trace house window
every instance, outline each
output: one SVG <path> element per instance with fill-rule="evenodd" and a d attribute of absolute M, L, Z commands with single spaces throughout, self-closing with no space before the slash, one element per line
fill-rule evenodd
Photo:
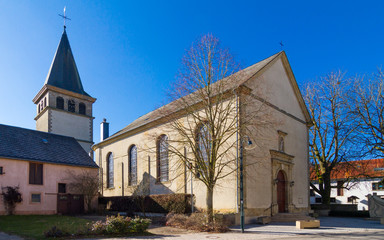
<path fill-rule="evenodd" d="M 317 203 L 321 203 L 322 202 L 322 198 L 315 198 L 315 202 Z"/>
<path fill-rule="evenodd" d="M 66 184 L 64 183 L 59 183 L 58 186 L 58 193 L 66 193 Z"/>
<path fill-rule="evenodd" d="M 3 169 L 2 165 L 1 167 L 0 165 L 0 175 L 3 175 L 4 174 Z"/>
<path fill-rule="evenodd" d="M 342 181 L 337 181 L 337 196 L 342 196 L 344 195 L 343 190 L 344 190 L 343 186 L 344 182 Z"/>
<path fill-rule="evenodd" d="M 63 110 L 64 108 L 64 99 L 61 97 L 57 97 L 56 100 L 56 108 L 61 109 Z"/>
<path fill-rule="evenodd" d="M 43 185 L 43 164 L 35 163 L 30 163 L 29 166 L 29 184 L 42 185 Z"/>
<path fill-rule="evenodd" d="M 198 131 L 197 138 L 198 152 L 198 156 L 197 163 L 201 173 L 204 175 L 204 174 L 209 172 L 208 167 L 210 161 L 210 157 L 212 149 L 212 140 L 211 135 L 209 129 L 209 125 L 207 124 L 202 124 L 199 129 Z M 205 166 L 204 170 L 202 167 Z"/>
<path fill-rule="evenodd" d="M 379 190 L 384 190 L 384 184 L 380 182 L 375 182 L 377 183 L 372 183 L 372 190 L 381 191 Z"/>
<path fill-rule="evenodd" d="M 157 145 L 157 180 L 161 182 L 168 181 L 169 177 L 169 168 L 168 149 L 168 137 L 165 135 L 161 135 L 158 140 Z"/>
<path fill-rule="evenodd" d="M 85 115 L 86 113 L 86 107 L 84 103 L 80 103 L 79 106 L 79 114 Z"/>
<path fill-rule="evenodd" d="M 114 186 L 114 167 L 113 154 L 111 153 L 110 152 L 107 158 L 107 187 L 109 188 L 113 188 Z"/>
<path fill-rule="evenodd" d="M 73 100 L 68 100 L 68 111 L 71 112 L 75 112 L 75 101 Z"/>
<path fill-rule="evenodd" d="M 34 203 L 40 203 L 41 201 L 41 194 L 31 194 L 31 202 Z"/>
<path fill-rule="evenodd" d="M 336 203 L 336 198 L 332 197 L 330 199 L 330 203 Z"/>
<path fill-rule="evenodd" d="M 129 152 L 129 182 L 128 180 L 129 185 L 136 185 L 137 183 L 137 147 L 134 145 L 130 147 Z"/>

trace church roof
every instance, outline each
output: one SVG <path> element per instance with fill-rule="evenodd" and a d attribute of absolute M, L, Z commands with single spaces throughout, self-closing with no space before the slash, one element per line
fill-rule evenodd
<path fill-rule="evenodd" d="M 5 158 L 21 160 L 32 161 L 47 163 L 67 165 L 96 168 L 98 167 L 92 159 L 88 155 L 77 141 L 72 137 L 70 137 L 43 132 L 6 125 L 0 124 L 0 158 Z"/>
<path fill-rule="evenodd" d="M 71 49 L 65 28 L 63 33 L 58 47 L 53 60 L 48 74 L 46 79 L 45 84 L 53 86 L 73 92 L 88 96 L 89 96 L 84 90 L 82 84 L 78 71 Z"/>
<path fill-rule="evenodd" d="M 277 59 L 281 58 L 285 61 L 288 62 L 284 51 L 281 51 L 255 64 L 237 72 L 230 76 L 220 80 L 213 84 L 220 84 L 220 88 L 216 88 L 223 92 L 238 88 L 243 85 L 249 80 L 261 73 L 271 65 Z M 183 104 L 179 104 L 179 102 L 184 100 L 178 99 L 170 103 L 144 115 L 140 117 L 127 126 L 121 130 L 117 132 L 102 142 L 94 145 L 96 147 L 100 144 L 104 142 L 112 139 L 132 131 L 138 128 L 148 124 L 153 123 L 162 118 L 165 117 L 165 113 L 169 115 L 178 111 L 181 110 L 180 106 L 186 106 Z M 288 68 L 290 68 L 286 70 L 291 73 L 292 77 L 289 79 L 296 90 L 297 97 L 300 105 L 303 110 L 307 123 L 309 123 L 310 117 L 305 104 L 302 97 L 288 63 L 287 64 Z M 190 97 L 187 99 L 200 99 L 198 98 Z M 188 104 L 194 104 L 189 102 Z M 192 93 L 192 95 L 196 93 Z"/>
<path fill-rule="evenodd" d="M 219 80 L 221 86 L 223 86 L 223 92 L 231 89 L 235 89 L 244 83 L 248 80 L 258 72 L 279 55 L 282 53 L 280 52 L 265 59 L 234 74 L 241 77 L 229 77 Z M 178 104 L 178 100 L 176 100 L 160 108 L 146 114 L 140 117 L 127 126 L 121 130 L 117 132 L 107 139 L 118 136 L 159 119 L 163 117 L 165 112 L 175 112 L 179 110 L 180 104 Z M 164 109 L 165 108 L 169 111 L 165 111 Z"/>

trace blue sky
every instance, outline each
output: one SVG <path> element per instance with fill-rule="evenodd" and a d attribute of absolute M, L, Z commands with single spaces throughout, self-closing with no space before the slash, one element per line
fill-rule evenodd
<path fill-rule="evenodd" d="M 201 35 L 211 33 L 220 39 L 223 46 L 228 47 L 242 66 L 247 67 L 281 50 L 279 42 L 282 41 L 297 81 L 301 85 L 333 70 L 341 69 L 351 74 L 361 74 L 374 72 L 384 62 L 384 14 L 384 1 L 349 1 L 199 1 L 80 1 L 70 0 L 44 1 L 0 0 L 0 123 L 34 129 L 36 110 L 32 100 L 43 85 L 63 30 L 63 20 L 57 15 L 62 13 L 63 7 L 67 5 L 67 16 L 73 20 L 67 22 L 67 33 L 85 90 L 97 100 L 94 106 L 94 141 L 99 142 L 99 124 L 105 116 L 110 123 L 110 132 L 116 132 L 140 116 L 162 105 L 166 100 L 166 92 L 175 77 L 185 50 Z"/>

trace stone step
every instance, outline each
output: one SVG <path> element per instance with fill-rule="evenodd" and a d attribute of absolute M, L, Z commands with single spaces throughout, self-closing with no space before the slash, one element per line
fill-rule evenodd
<path fill-rule="evenodd" d="M 300 220 L 313 220 L 315 219 L 311 217 L 303 214 L 285 213 L 278 213 L 271 217 L 271 222 L 294 222 Z"/>

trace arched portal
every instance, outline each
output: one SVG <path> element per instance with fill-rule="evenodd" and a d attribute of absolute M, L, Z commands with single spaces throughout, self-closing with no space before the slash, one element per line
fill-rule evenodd
<path fill-rule="evenodd" d="M 281 213 L 286 212 L 286 195 L 287 197 L 286 190 L 286 179 L 283 170 L 281 170 L 278 172 L 277 179 L 277 196 L 278 212 Z"/>

